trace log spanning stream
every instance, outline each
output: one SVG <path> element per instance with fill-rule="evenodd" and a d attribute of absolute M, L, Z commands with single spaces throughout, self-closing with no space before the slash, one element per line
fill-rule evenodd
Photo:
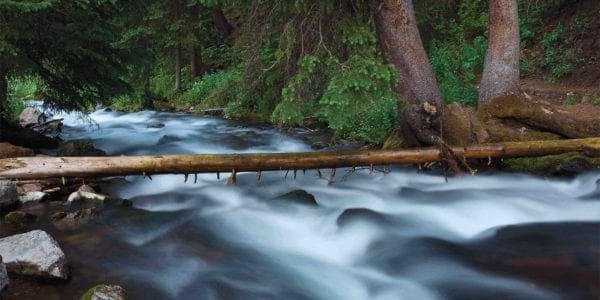
<path fill-rule="evenodd" d="M 254 173 L 238 173 L 236 186 L 226 186 L 227 175 L 199 174 L 197 180 L 184 181 L 182 175 L 154 175 L 152 181 L 140 176 L 117 177 L 101 187 L 103 193 L 132 200 L 134 208 L 108 207 L 92 222 L 73 228 L 40 225 L 59 241 L 73 269 L 71 281 L 44 291 L 44 296 L 72 297 L 99 283 L 115 283 L 125 287 L 131 299 L 485 299 L 563 299 L 596 298 L 600 295 L 600 189 L 597 185 L 600 172 L 584 174 L 572 179 L 549 179 L 519 174 L 495 174 L 450 178 L 447 184 L 442 176 L 419 173 L 412 167 L 397 167 L 387 174 L 362 169 L 344 179 L 345 169 L 338 169 L 334 185 L 329 185 L 329 169 L 320 177 L 313 171 L 285 177 L 281 172 L 263 172 L 259 182 Z M 111 155 L 148 155 L 216 153 L 303 152 L 312 150 L 302 137 L 307 133 L 300 130 L 283 133 L 270 128 L 247 126 L 216 118 L 153 112 L 122 113 L 98 111 L 90 116 L 98 124 L 92 126 L 66 114 L 63 139 L 91 138 L 96 146 Z M 53 208 L 43 204 L 30 209 L 46 212 Z"/>

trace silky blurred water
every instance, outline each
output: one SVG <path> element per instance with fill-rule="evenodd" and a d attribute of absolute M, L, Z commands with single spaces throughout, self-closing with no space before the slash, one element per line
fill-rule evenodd
<path fill-rule="evenodd" d="M 333 185 L 328 184 L 328 169 L 320 179 L 315 171 L 299 172 L 296 178 L 284 172 L 264 172 L 259 182 L 254 173 L 239 173 L 236 186 L 226 186 L 227 174 L 200 174 L 196 183 L 191 179 L 185 184 L 183 175 L 156 175 L 151 180 L 136 176 L 115 179 L 103 188 L 103 192 L 132 200 L 134 209 L 106 208 L 100 220 L 76 230 L 62 231 L 50 228 L 66 252 L 74 271 L 71 281 L 54 292 L 64 295 L 75 295 L 91 285 L 103 282 L 120 284 L 127 290 L 131 299 L 492 299 L 563 299 L 595 296 L 599 289 L 592 273 L 600 269 L 596 260 L 573 265 L 572 270 L 592 271 L 590 282 L 554 284 L 524 273 L 518 264 L 500 271 L 488 266 L 502 262 L 502 257 L 481 258 L 489 249 L 478 246 L 494 240 L 498 229 L 510 225 L 529 227 L 531 223 L 555 224 L 541 231 L 555 240 L 536 234 L 522 244 L 533 252 L 571 246 L 560 242 L 563 237 L 583 233 L 571 224 L 593 230 L 582 238 L 589 243 L 592 256 L 600 253 L 600 196 L 594 192 L 600 172 L 584 174 L 572 179 L 552 179 L 516 174 L 481 175 L 450 178 L 419 173 L 412 167 L 396 167 L 388 174 L 363 170 L 343 179 L 346 170 L 338 170 Z M 90 115 L 92 123 L 70 115 L 59 115 L 65 119 L 64 139 L 91 138 L 96 146 L 111 155 L 309 151 L 310 147 L 295 134 L 284 133 L 272 128 L 245 127 L 241 124 L 218 118 L 146 111 L 134 113 L 96 111 Z M 319 206 L 305 205 L 275 198 L 294 190 L 303 190 L 313 195 Z M 164 124 L 162 128 L 146 128 L 155 123 Z"/>

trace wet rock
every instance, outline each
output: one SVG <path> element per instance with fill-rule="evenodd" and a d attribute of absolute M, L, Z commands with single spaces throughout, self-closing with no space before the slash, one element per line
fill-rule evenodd
<path fill-rule="evenodd" d="M 29 127 L 38 124 L 46 122 L 47 119 L 45 114 L 36 109 L 32 107 L 26 107 L 21 113 L 19 117 L 19 124 L 23 127 Z"/>
<path fill-rule="evenodd" d="M 109 285 L 101 284 L 95 286 L 87 291 L 81 296 L 80 300 L 126 300 L 127 296 L 125 290 L 121 286 L 115 285 Z"/>
<path fill-rule="evenodd" d="M 559 166 L 559 170 L 557 171 L 558 175 L 571 176 L 590 171 L 595 169 L 595 166 L 586 159 L 580 157 L 577 157 L 561 162 Z"/>
<path fill-rule="evenodd" d="M 21 190 L 24 195 L 24 193 L 33 192 L 41 192 L 43 188 L 41 184 L 39 183 L 28 183 L 21 186 Z"/>
<path fill-rule="evenodd" d="M 36 230 L 21 234 L 15 235 L 0 239 L 0 254 L 4 259 L 8 272 L 18 275 L 50 280 L 66 280 L 68 276 L 68 270 L 67 261 L 64 253 L 55 240 L 45 232 L 40 230 Z"/>
<path fill-rule="evenodd" d="M 30 202 L 40 202 L 44 200 L 44 199 L 49 195 L 43 192 L 37 191 L 35 192 L 28 192 L 23 195 L 19 196 L 19 198 L 20 202 L 24 204 Z"/>
<path fill-rule="evenodd" d="M 121 206 L 126 207 L 133 207 L 133 203 L 132 201 L 127 199 L 123 199 L 121 202 Z"/>
<path fill-rule="evenodd" d="M 110 108 L 106 108 L 102 111 L 107 112 L 111 112 L 114 111 Z"/>
<path fill-rule="evenodd" d="M 2 256 L 0 256 L 0 292 L 5 289 L 8 285 L 9 283 L 9 279 L 7 273 L 6 267 L 4 263 L 3 264 Z"/>
<path fill-rule="evenodd" d="M 95 148 L 91 140 L 89 139 L 82 139 L 80 140 L 74 140 L 66 143 L 61 146 L 58 152 L 58 156 L 103 156 L 107 154 L 102 150 Z"/>
<path fill-rule="evenodd" d="M 19 199 L 16 188 L 15 184 L 10 181 L 4 180 L 0 180 L 0 210 L 4 209 L 8 209 L 15 206 L 19 203 Z"/>
<path fill-rule="evenodd" d="M 358 221 L 363 221 L 380 225 L 386 226 L 390 226 L 396 224 L 395 220 L 391 217 L 387 215 L 368 209 L 364 208 L 351 208 L 346 210 L 337 218 L 337 226 L 343 226 Z"/>
<path fill-rule="evenodd" d="M 93 207 L 91 208 L 86 208 L 78 210 L 74 212 L 68 212 L 70 213 L 62 212 L 58 212 L 51 215 L 51 219 L 56 228 L 63 230 L 68 229 L 75 229 L 82 225 L 87 223 L 94 218 L 101 215 L 101 209 Z"/>
<path fill-rule="evenodd" d="M 84 184 L 85 185 L 81 185 L 78 189 L 78 191 L 82 192 L 95 193 L 95 192 L 94 188 L 88 185 Z"/>
<path fill-rule="evenodd" d="M 181 139 L 179 138 L 174 136 L 168 135 L 164 135 L 158 140 L 157 145 L 164 145 L 173 142 L 178 141 Z"/>
<path fill-rule="evenodd" d="M 99 194 L 93 192 L 81 191 L 77 191 L 70 194 L 67 200 L 67 204 L 70 205 L 75 204 L 73 203 L 88 201 L 95 203 L 104 203 L 108 198 L 108 196 Z"/>
<path fill-rule="evenodd" d="M 314 150 L 319 150 L 327 148 L 329 145 L 327 143 L 320 141 L 318 141 L 311 144 L 311 148 Z"/>
<path fill-rule="evenodd" d="M 27 212 L 19 211 L 15 211 L 8 213 L 4 218 L 4 222 L 8 225 L 21 228 L 22 227 L 33 224 L 36 220 L 37 216 Z"/>
<path fill-rule="evenodd" d="M 33 156 L 35 155 L 34 151 L 31 149 L 23 147 L 13 145 L 9 143 L 0 143 L 0 158 L 24 157 Z"/>
<path fill-rule="evenodd" d="M 165 127 L 165 124 L 158 122 L 152 122 L 154 123 L 150 123 L 146 125 L 146 128 L 161 128 Z"/>
<path fill-rule="evenodd" d="M 284 194 L 273 198 L 273 200 L 283 201 L 295 203 L 299 204 L 308 205 L 318 206 L 318 204 L 314 196 L 304 190 L 294 190 Z"/>
<path fill-rule="evenodd" d="M 526 278 L 541 285 L 561 290 L 561 294 L 570 299 L 598 299 L 600 292 L 598 288 L 598 274 L 600 274 L 600 257 L 598 249 L 598 234 L 600 227 L 600 222 L 555 222 L 551 223 L 532 223 L 506 226 L 496 230 L 493 235 L 484 239 L 477 239 L 465 245 L 461 245 L 457 255 L 467 263 L 485 271 L 506 275 Z"/>

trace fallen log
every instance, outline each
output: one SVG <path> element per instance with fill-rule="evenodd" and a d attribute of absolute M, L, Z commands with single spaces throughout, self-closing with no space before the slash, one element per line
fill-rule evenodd
<path fill-rule="evenodd" d="M 219 172 L 231 172 L 316 169 L 381 165 L 416 164 L 442 160 L 439 148 L 423 148 L 410 150 L 368 150 L 333 152 L 231 154 L 164 155 L 142 156 L 82 157 L 25 157 L 0 159 L 0 179 L 33 179 L 69 177 L 102 177 L 111 176 L 165 174 L 189 174 Z M 451 147 L 456 156 L 470 159 L 474 158 L 479 159 L 541 156 L 569 152 L 579 152 L 589 156 L 600 156 L 600 138 L 513 142 L 477 145 L 465 147 Z"/>

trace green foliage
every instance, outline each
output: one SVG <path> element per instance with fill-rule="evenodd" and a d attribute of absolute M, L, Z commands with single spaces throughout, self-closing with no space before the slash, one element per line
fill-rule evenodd
<path fill-rule="evenodd" d="M 8 83 L 8 97 L 13 99 L 22 100 L 43 100 L 44 95 L 46 87 L 43 81 L 39 76 L 25 75 L 26 76 L 15 77 L 9 78 Z"/>
<path fill-rule="evenodd" d="M 109 16 L 118 12 L 119 8 L 115 1 L 105 0 L 96 1 L 34 1 L 0 1 L 0 45 L 0 65 L 7 69 L 9 75 L 33 74 L 44 80 L 46 87 L 46 96 L 44 100 L 51 104 L 64 109 L 84 109 L 87 105 L 97 103 L 105 99 L 128 91 L 128 84 L 119 76 L 125 72 L 123 62 L 129 58 L 129 52 L 115 47 L 116 37 L 116 30 L 110 22 Z"/>
<path fill-rule="evenodd" d="M 563 102 L 564 105 L 571 105 L 575 104 L 576 101 L 575 96 L 573 92 L 568 92 L 565 99 Z"/>
<path fill-rule="evenodd" d="M 579 56 L 580 49 L 573 48 L 571 39 L 565 35 L 565 27 L 561 25 L 558 25 L 551 31 L 543 35 L 540 43 L 543 50 L 543 57 L 540 64 L 541 67 L 547 69 L 551 73 L 545 78 L 552 82 L 570 73 L 576 65 L 583 61 Z"/>
<path fill-rule="evenodd" d="M 18 77 L 12 77 L 8 79 L 8 98 L 4 113 L 5 119 L 9 121 L 16 121 L 21 113 L 26 107 L 24 100 L 43 100 L 46 87 L 44 83 L 38 76 L 26 75 Z"/>
<path fill-rule="evenodd" d="M 140 96 L 133 93 L 131 94 L 127 94 L 116 97 L 111 100 L 111 106 L 114 110 L 119 111 L 131 112 L 140 110 L 142 108 Z"/>
<path fill-rule="evenodd" d="M 447 103 L 457 102 L 466 105 L 474 105 L 477 103 L 478 95 L 475 83 L 476 76 L 481 70 L 484 59 L 487 41 L 483 36 L 478 36 L 470 43 L 463 39 L 443 42 L 437 41 L 432 42 L 430 53 L 432 67 L 438 80 L 441 92 Z"/>
<path fill-rule="evenodd" d="M 185 91 L 182 94 L 178 99 L 179 103 L 195 105 L 200 105 L 205 108 L 218 107 L 222 106 L 225 103 L 226 99 L 222 99 L 223 95 L 226 94 L 226 89 L 231 88 L 232 82 L 239 80 L 240 72 L 232 71 L 220 71 L 202 76 L 201 79 L 195 82 Z"/>
<path fill-rule="evenodd" d="M 365 140 L 373 143 L 380 144 L 384 142 L 386 137 L 396 128 L 397 122 L 396 97 L 391 87 L 397 79 L 395 69 L 373 56 L 369 57 L 354 55 L 334 72 L 319 102 L 321 106 L 319 113 L 322 119 L 328 122 L 330 127 L 337 130 L 338 134 L 343 137 Z"/>
<path fill-rule="evenodd" d="M 476 105 L 478 97 L 475 82 L 477 75 L 481 72 L 488 40 L 485 35 L 488 21 L 487 9 L 487 1 L 479 0 L 462 1 L 457 7 L 455 15 L 438 21 L 436 28 L 438 35 L 429 42 L 429 57 L 442 94 L 447 103 L 457 102 L 466 105 Z M 433 5 L 444 5 L 439 3 Z"/>

